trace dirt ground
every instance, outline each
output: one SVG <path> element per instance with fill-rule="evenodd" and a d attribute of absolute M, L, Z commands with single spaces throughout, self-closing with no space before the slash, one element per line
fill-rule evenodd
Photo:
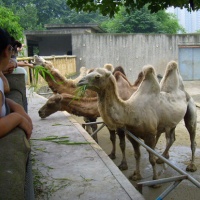
<path fill-rule="evenodd" d="M 176 129 L 176 140 L 170 150 L 170 157 L 169 161 L 176 166 L 185 171 L 186 167 L 189 162 L 191 157 L 190 140 L 189 135 L 186 129 L 183 121 L 181 121 Z M 183 180 L 176 188 L 165 197 L 166 200 L 189 200 L 200 200 L 200 188 L 198 188 L 192 183 L 188 180 Z M 142 181 L 152 180 L 152 168 L 149 162 L 148 155 L 147 151 L 141 146 L 141 173 L 143 177 Z M 195 161 L 197 168 L 196 172 L 187 173 L 200 182 L 200 108 L 197 108 L 198 112 L 198 118 L 196 140 L 197 144 L 196 155 Z M 186 90 L 194 99 L 197 105 L 200 105 L 200 81 L 188 81 L 184 82 Z M 146 200 L 151 200 L 156 199 L 159 195 L 163 193 L 168 186 L 172 184 L 172 182 L 163 184 L 160 188 L 143 187 L 143 194 Z M 126 138 L 126 153 L 128 165 L 128 170 L 122 171 L 124 175 L 128 178 L 133 172 L 135 165 L 135 160 L 133 155 L 133 149 L 129 141 Z M 111 150 L 111 143 L 109 138 L 109 134 L 108 129 L 104 127 L 98 134 L 99 144 L 106 153 L 109 154 Z M 165 163 L 161 165 L 157 165 L 157 170 L 160 175 L 159 178 L 167 178 L 181 175 Z M 160 138 L 155 150 L 160 154 L 164 150 L 165 144 L 164 133 Z M 122 158 L 121 153 L 119 146 L 119 141 L 117 137 L 117 150 L 116 159 L 112 161 L 118 166 L 120 163 Z M 80 117 L 73 116 L 79 123 L 83 123 L 83 119 Z M 138 182 L 131 181 L 131 182 L 135 187 Z M 98 121 L 102 121 L 99 118 Z"/>

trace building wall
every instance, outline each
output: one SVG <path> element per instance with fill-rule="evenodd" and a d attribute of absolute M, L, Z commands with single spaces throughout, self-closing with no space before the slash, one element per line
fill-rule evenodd
<path fill-rule="evenodd" d="M 166 66 L 169 61 L 173 60 L 178 61 L 179 45 L 200 45 L 200 35 L 191 35 L 187 34 L 179 35 L 152 34 L 151 34 L 72 34 L 72 47 L 73 55 L 76 55 L 77 71 L 83 66 L 90 68 L 102 67 L 105 63 L 110 63 L 116 66 L 120 65 L 124 67 L 129 80 L 134 81 L 144 65 L 149 64 L 153 65 L 158 73 L 163 74 Z"/>
<path fill-rule="evenodd" d="M 58 55 L 68 55 L 66 54 L 72 55 L 67 52 L 71 52 L 72 46 L 71 39 L 71 35 L 61 35 L 55 36 L 52 35 L 48 36 L 43 36 L 39 42 L 39 54 L 43 56 Z"/>

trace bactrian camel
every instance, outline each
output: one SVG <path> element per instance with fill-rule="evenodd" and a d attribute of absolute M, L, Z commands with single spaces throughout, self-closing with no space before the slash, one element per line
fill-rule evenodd
<path fill-rule="evenodd" d="M 145 144 L 154 149 L 157 141 L 161 133 L 165 132 L 168 139 L 174 134 L 174 131 L 177 125 L 184 117 L 186 113 L 188 105 L 186 92 L 180 87 L 183 85 L 180 76 L 176 62 L 170 62 L 167 66 L 162 83 L 162 87 L 160 86 L 156 77 L 154 68 L 149 65 L 143 67 L 144 80 L 138 88 L 136 92 L 127 100 L 122 100 L 119 96 L 115 78 L 107 69 L 98 68 L 80 80 L 78 86 L 86 85 L 88 89 L 95 91 L 98 95 L 98 105 L 100 114 L 103 120 L 110 130 L 114 130 L 121 128 L 125 128 L 134 134 L 135 136 L 144 140 Z M 129 136 L 127 134 L 127 137 L 132 144 L 135 152 L 136 165 L 136 169 L 130 177 L 133 180 L 140 180 L 142 177 L 140 173 L 140 151 L 139 144 Z M 149 160 L 153 169 L 153 180 L 157 179 L 156 164 L 155 156 L 149 151 Z M 193 159 L 188 167 L 194 166 Z M 162 88 L 167 88 L 168 92 L 161 91 Z"/>
<path fill-rule="evenodd" d="M 76 99 L 76 97 L 68 94 L 58 94 L 53 96 L 48 100 L 44 106 L 40 108 L 39 112 L 40 118 L 45 118 L 50 115 L 58 111 L 62 111 L 64 110 L 72 114 L 85 117 L 85 121 L 87 122 L 87 119 L 90 119 L 90 122 L 95 121 L 100 115 L 97 108 L 97 98 L 86 98 Z M 143 78 L 143 74 L 141 72 L 138 76 L 138 78 L 132 86 L 127 79 L 124 74 L 123 68 L 117 66 L 114 71 L 114 75 L 117 82 L 118 89 L 120 97 L 125 100 L 129 98 L 133 92 L 137 89 Z M 197 118 L 196 111 L 196 107 L 194 102 L 192 98 L 187 93 L 188 101 L 188 106 L 187 111 L 184 117 L 185 125 L 188 130 L 190 134 L 191 141 L 192 157 L 192 163 L 194 162 L 195 148 L 195 139 Z M 126 170 L 128 167 L 126 160 L 125 153 L 125 143 L 124 132 L 118 129 L 117 131 L 120 141 L 120 147 L 123 155 L 121 163 L 118 167 L 122 170 Z M 109 155 L 111 159 L 115 159 L 116 147 L 116 135 L 110 129 L 110 137 L 112 144 L 112 150 Z M 172 137 L 173 141 L 169 143 L 170 139 L 167 139 L 167 143 L 165 151 L 163 153 L 164 158 L 169 158 L 169 154 L 168 152 L 175 138 L 176 137 Z M 196 169 L 195 165 L 191 165 L 186 169 L 189 171 L 195 171 Z M 92 131 L 96 130 L 96 126 L 92 124 Z M 156 163 L 162 163 L 163 161 L 159 158 Z M 90 134 L 91 134 L 91 131 L 87 130 Z M 120 70 L 123 74 L 119 73 Z M 94 139 L 97 140 L 97 138 Z"/>
<path fill-rule="evenodd" d="M 74 89 L 74 86 L 81 77 L 85 76 L 88 72 L 89 71 L 85 68 L 81 68 L 79 77 L 75 79 L 67 79 L 63 76 L 62 76 L 58 70 L 54 68 L 51 62 L 46 61 L 41 57 L 35 56 L 35 64 L 42 65 L 46 68 L 50 70 L 50 71 L 54 76 L 56 81 L 54 82 L 51 78 L 47 76 L 47 83 L 53 87 L 53 90 L 59 92 L 63 91 L 63 85 L 64 84 L 58 84 L 60 80 L 65 80 L 61 82 L 67 82 L 67 87 L 64 88 L 66 92 L 72 91 L 73 93 Z M 184 118 L 186 127 L 191 134 L 190 133 L 191 139 L 191 144 L 193 159 L 191 160 L 194 160 L 195 145 L 194 139 L 195 141 L 196 121 L 196 107 L 192 98 L 188 95 L 188 100 L 189 98 L 187 112 Z M 126 82 L 124 86 L 122 83 L 121 87 L 120 86 L 120 81 L 118 81 L 119 94 L 124 100 L 128 99 L 132 93 L 132 87 L 129 88 L 129 92 L 127 88 L 124 87 L 131 84 Z M 120 146 L 123 152 L 125 151 L 125 144 L 124 135 L 122 131 L 118 131 L 118 134 L 120 138 Z M 111 135 L 111 139 L 113 146 L 110 156 L 113 160 L 115 157 L 115 134 L 109 134 Z M 119 165 L 120 169 L 125 169 L 127 168 L 126 159 L 121 159 L 124 161 Z M 54 98 L 53 96 L 48 105 L 52 105 L 53 106 L 48 106 L 51 110 L 54 106 L 53 105 Z M 169 145 L 164 152 L 163 155 L 167 158 L 169 157 L 168 153 Z M 137 81 L 136 81 L 134 85 L 137 86 L 141 82 L 141 78 L 140 75 Z M 73 98 L 74 100 L 74 97 L 70 97 L 70 96 L 66 97 L 65 101 L 59 101 L 61 103 L 69 100 Z M 196 169 L 195 166 L 193 167 L 189 167 L 191 168 L 187 169 L 192 171 Z M 115 79 L 119 79 L 120 75 L 115 74 Z M 93 132 L 97 128 L 94 124 L 92 127 Z M 90 118 L 89 121 L 94 121 L 97 119 L 95 118 Z M 107 68 L 111 68 L 109 69 L 112 70 L 112 66 L 107 65 Z M 58 103 L 58 100 L 57 96 L 55 96 L 56 103 Z M 158 159 L 157 162 L 160 163 L 163 161 Z M 118 71 L 122 69 L 116 68 L 114 69 Z M 74 111 L 72 112 L 75 112 L 76 107 L 74 107 Z M 58 108 L 58 104 L 54 107 Z M 58 110 L 54 109 L 52 109 L 56 112 Z M 84 121 L 88 121 L 86 117 Z M 122 88 L 121 89 L 122 93 L 120 92 L 120 88 Z M 127 92 L 123 93 L 126 89 Z M 69 112 L 70 107 L 67 111 Z M 60 98 L 58 99 L 63 99 L 64 98 Z M 70 88 L 72 85 L 72 89 Z M 125 155 L 125 153 L 121 154 Z M 135 91 L 134 88 L 133 91 Z M 73 104 L 70 105 L 73 106 Z M 123 80 L 124 76 L 122 79 Z"/>
<path fill-rule="evenodd" d="M 46 73 L 45 76 L 46 77 L 43 77 L 48 84 L 49 88 L 56 94 L 56 93 L 60 94 L 63 93 L 74 94 L 75 96 L 77 87 L 76 85 L 79 80 L 87 74 L 88 70 L 89 69 L 83 68 L 81 68 L 80 71 L 80 75 L 75 79 L 73 79 L 67 78 L 60 73 L 60 71 L 53 66 L 52 62 L 48 61 L 47 61 L 43 58 L 39 56 L 35 55 L 34 57 L 34 61 L 33 63 L 35 66 L 40 65 L 47 69 L 54 78 L 54 79 Z M 85 96 L 92 97 L 94 97 L 98 95 L 94 92 L 90 90 L 86 90 Z M 43 76 L 42 72 L 41 75 L 42 76 Z"/>

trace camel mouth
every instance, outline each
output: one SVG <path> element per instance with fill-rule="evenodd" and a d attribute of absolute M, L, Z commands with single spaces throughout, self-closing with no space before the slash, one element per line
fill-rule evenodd
<path fill-rule="evenodd" d="M 88 84 L 86 80 L 82 79 L 77 83 L 77 85 L 78 87 L 83 86 L 87 86 L 87 84 Z"/>
<path fill-rule="evenodd" d="M 47 116 L 39 115 L 41 119 L 45 119 L 46 117 Z"/>
<path fill-rule="evenodd" d="M 40 65 L 42 65 L 43 64 L 45 60 L 43 60 L 45 59 L 37 55 L 34 55 L 34 62 L 31 63 L 35 66 Z"/>
<path fill-rule="evenodd" d="M 46 115 L 40 110 L 39 109 L 38 113 L 41 119 L 42 118 L 43 119 L 47 117 L 48 116 L 44 116 Z"/>

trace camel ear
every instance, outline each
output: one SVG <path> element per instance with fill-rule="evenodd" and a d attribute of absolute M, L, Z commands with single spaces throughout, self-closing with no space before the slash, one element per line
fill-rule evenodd
<path fill-rule="evenodd" d="M 62 99 L 63 97 L 60 95 L 56 95 L 54 99 L 56 103 L 59 103 Z"/>
<path fill-rule="evenodd" d="M 107 79 L 112 73 L 113 72 L 108 71 L 106 74 Z"/>

